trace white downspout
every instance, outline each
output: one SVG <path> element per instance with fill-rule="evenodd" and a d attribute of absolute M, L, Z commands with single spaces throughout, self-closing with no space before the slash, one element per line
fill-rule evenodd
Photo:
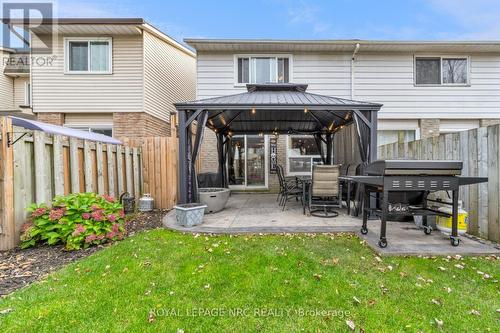
<path fill-rule="evenodd" d="M 355 62 L 356 56 L 360 48 L 360 44 L 358 43 L 357 43 L 353 52 L 351 59 L 350 74 L 351 74 L 350 83 L 350 98 L 353 99 L 354 99 L 354 75 L 355 77 L 354 72 Z"/>

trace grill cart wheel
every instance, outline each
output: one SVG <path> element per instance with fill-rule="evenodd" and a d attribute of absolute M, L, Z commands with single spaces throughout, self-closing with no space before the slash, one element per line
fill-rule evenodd
<path fill-rule="evenodd" d="M 384 248 L 386 248 L 388 244 L 386 239 L 380 239 L 378 243 L 379 247 Z"/>
<path fill-rule="evenodd" d="M 426 235 L 430 235 L 432 231 L 432 227 L 428 226 L 425 226 L 424 228 L 424 232 Z"/>
<path fill-rule="evenodd" d="M 450 239 L 452 247 L 453 246 L 458 246 L 460 242 L 460 239 L 459 239 L 455 237 L 451 236 Z"/>
<path fill-rule="evenodd" d="M 368 229 L 366 228 L 361 228 L 361 234 L 366 235 L 368 233 Z"/>

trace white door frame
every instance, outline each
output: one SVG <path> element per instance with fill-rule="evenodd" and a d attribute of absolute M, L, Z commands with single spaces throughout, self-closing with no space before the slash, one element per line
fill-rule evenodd
<path fill-rule="evenodd" d="M 247 169 L 248 154 L 247 141 L 247 137 L 250 135 L 240 135 L 244 137 L 244 145 L 245 149 L 244 150 L 245 158 L 244 162 L 245 174 L 245 178 L 244 183 L 246 184 L 240 185 L 229 185 L 229 188 L 236 190 L 241 190 L 264 189 L 268 189 L 269 164 L 269 139 L 268 135 L 264 135 L 264 152 L 265 158 L 264 162 L 265 170 L 264 169 L 265 175 L 265 185 L 253 185 L 247 186 L 247 178 L 248 174 Z"/>

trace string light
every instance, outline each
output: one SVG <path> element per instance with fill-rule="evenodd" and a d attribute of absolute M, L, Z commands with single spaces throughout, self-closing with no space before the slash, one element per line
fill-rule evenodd
<path fill-rule="evenodd" d="M 332 122 L 329 127 L 328 130 L 331 131 L 333 130 L 334 126 L 334 122 Z"/>
<path fill-rule="evenodd" d="M 308 111 L 308 109 L 306 108 L 304 108 L 304 113 L 307 113 Z"/>
<path fill-rule="evenodd" d="M 254 108 L 252 108 L 251 111 L 252 114 L 255 114 L 256 113 L 256 109 Z"/>

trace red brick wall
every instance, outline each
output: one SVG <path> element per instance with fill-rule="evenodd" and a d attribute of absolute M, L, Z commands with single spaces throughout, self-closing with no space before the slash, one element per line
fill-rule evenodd
<path fill-rule="evenodd" d="M 37 119 L 42 122 L 48 123 L 56 125 L 63 125 L 65 121 L 64 113 L 38 113 L 37 115 Z"/>
<path fill-rule="evenodd" d="M 170 124 L 165 121 L 145 113 L 113 113 L 113 126 L 114 136 L 118 138 L 122 137 L 135 138 L 149 136 L 170 136 Z"/>

